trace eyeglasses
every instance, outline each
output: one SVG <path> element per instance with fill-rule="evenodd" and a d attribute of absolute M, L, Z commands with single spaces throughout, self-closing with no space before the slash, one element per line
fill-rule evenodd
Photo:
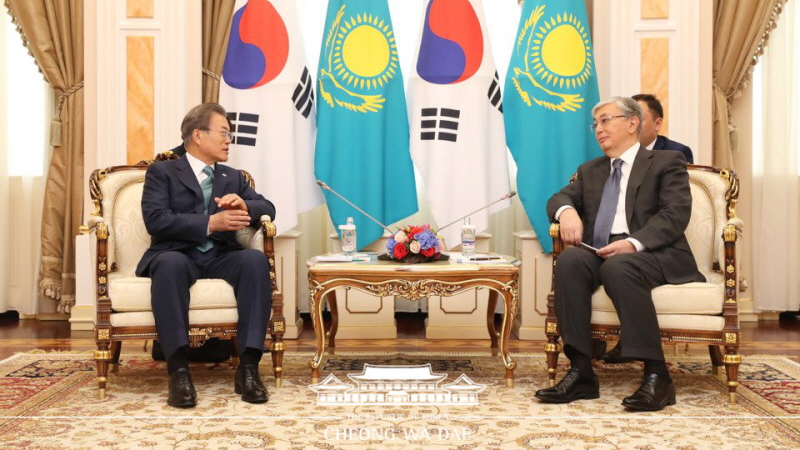
<path fill-rule="evenodd" d="M 617 115 L 615 116 L 606 116 L 602 118 L 599 122 L 595 122 L 590 125 L 590 127 L 591 131 L 595 132 L 597 130 L 598 126 L 602 126 L 604 129 L 611 121 L 612 120 L 618 118 L 624 118 L 627 116 L 621 115 Z"/>
<path fill-rule="evenodd" d="M 233 135 L 230 131 L 226 130 L 220 130 L 204 129 L 200 129 L 203 131 L 215 131 L 221 133 L 225 140 L 232 140 Z"/>

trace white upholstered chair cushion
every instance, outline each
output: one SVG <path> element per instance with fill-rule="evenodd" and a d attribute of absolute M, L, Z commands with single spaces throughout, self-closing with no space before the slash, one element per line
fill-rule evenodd
<path fill-rule="evenodd" d="M 683 314 L 656 314 L 660 329 L 698 330 L 717 331 L 722 330 L 725 324 L 724 318 L 720 316 L 694 315 Z M 591 323 L 597 325 L 619 326 L 619 320 L 615 312 L 597 311 L 592 311 Z"/>
<path fill-rule="evenodd" d="M 713 315 L 722 314 L 723 298 L 723 284 L 693 282 L 688 284 L 659 286 L 652 290 L 652 297 L 657 314 L 680 314 Z M 601 285 L 592 297 L 592 311 L 616 312 L 612 302 Z"/>
<path fill-rule="evenodd" d="M 151 278 L 139 277 L 126 277 L 112 274 L 109 278 L 109 296 L 111 300 L 113 313 L 124 312 L 151 311 Z M 236 308 L 236 302 L 233 290 L 230 284 L 221 279 L 199 279 L 190 290 L 190 310 L 197 310 L 227 308 Z"/>
<path fill-rule="evenodd" d="M 189 320 L 190 324 L 206 324 L 211 325 L 215 324 L 234 323 L 238 322 L 238 314 L 236 308 L 227 308 L 223 309 L 215 309 L 189 310 Z M 154 318 L 151 311 L 143 311 L 139 312 L 126 312 L 111 314 L 110 319 L 112 325 L 116 327 L 140 327 L 144 326 L 151 327 L 155 326 Z"/>

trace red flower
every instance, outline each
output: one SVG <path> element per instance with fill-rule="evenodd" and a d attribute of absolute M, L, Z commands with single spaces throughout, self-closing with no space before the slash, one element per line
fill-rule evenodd
<path fill-rule="evenodd" d="M 424 228 L 420 226 L 411 226 L 411 231 L 410 229 L 409 237 L 413 238 L 415 235 L 424 231 Z"/>
<path fill-rule="evenodd" d="M 395 258 L 400 259 L 404 258 L 408 253 L 408 250 L 404 244 L 398 244 L 394 247 L 393 251 Z"/>
<path fill-rule="evenodd" d="M 430 248 L 420 250 L 422 251 L 419 252 L 426 257 L 430 257 L 434 255 L 435 253 L 435 248 L 433 247 L 428 247 Z"/>

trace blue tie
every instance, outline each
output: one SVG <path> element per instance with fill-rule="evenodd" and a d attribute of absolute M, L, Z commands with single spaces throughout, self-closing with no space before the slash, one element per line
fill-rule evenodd
<path fill-rule="evenodd" d="M 596 218 L 593 237 L 593 246 L 597 248 L 601 248 L 607 245 L 615 217 L 620 191 L 621 169 L 623 162 L 619 157 L 613 163 L 613 169 L 605 184 L 602 195 L 601 201 Z"/>
<path fill-rule="evenodd" d="M 204 200 L 204 214 L 208 214 L 213 185 L 214 173 L 214 169 L 210 166 L 205 166 L 202 171 L 208 176 L 200 184 Z M 213 243 L 210 238 L 203 244 L 201 244 L 195 247 L 201 252 L 205 252 L 213 247 Z"/>

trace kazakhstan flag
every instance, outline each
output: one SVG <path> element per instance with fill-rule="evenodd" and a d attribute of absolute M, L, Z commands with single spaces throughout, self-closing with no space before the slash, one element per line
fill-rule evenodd
<path fill-rule="evenodd" d="M 545 252 L 552 252 L 546 204 L 550 197 L 568 183 L 570 177 L 581 163 L 602 155 L 589 126 L 592 122 L 591 110 L 599 101 L 596 74 L 584 0 L 525 0 L 505 85 L 504 111 L 507 144 L 518 166 L 517 187 L 521 202 Z"/>
<path fill-rule="evenodd" d="M 402 75 L 387 0 L 329 0 L 319 64 L 318 83 L 319 98 L 317 116 L 318 128 L 315 157 L 315 175 L 333 189 L 384 224 L 391 224 L 414 214 L 418 209 L 413 167 L 409 149 L 409 130 Z M 358 245 L 361 249 L 384 234 L 381 228 L 329 192 L 324 191 L 332 222 L 336 226 L 345 224 L 347 217 L 353 217 L 358 229 Z"/>

